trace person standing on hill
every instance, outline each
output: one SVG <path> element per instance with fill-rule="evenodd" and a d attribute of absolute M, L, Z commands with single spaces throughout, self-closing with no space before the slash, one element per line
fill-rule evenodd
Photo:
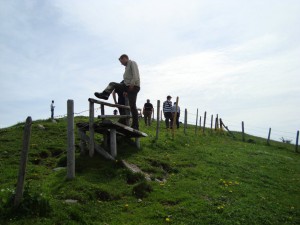
<path fill-rule="evenodd" d="M 176 106 L 176 102 L 174 102 L 174 104 L 172 108 L 172 114 L 173 120 L 175 120 L 176 121 L 177 129 L 179 128 L 179 122 L 180 112 L 180 108 L 181 107 L 177 106 L 177 115 L 175 119 Z"/>
<path fill-rule="evenodd" d="M 124 84 L 120 83 L 113 82 L 109 83 L 109 84 L 104 91 L 100 93 L 96 92 L 94 94 L 96 97 L 101 99 L 108 100 L 109 97 L 113 90 L 118 89 L 122 91 L 123 91 L 124 96 L 128 96 L 129 104 L 132 116 L 132 125 L 131 127 L 138 130 L 139 129 L 138 114 L 136 104 L 137 97 L 138 93 L 140 90 L 140 78 L 138 66 L 136 62 L 132 60 L 130 60 L 128 56 L 124 54 L 120 56 L 119 60 L 124 67 L 125 65 L 125 71 L 123 75 Z"/>
<path fill-rule="evenodd" d="M 53 121 L 54 117 L 54 108 L 55 108 L 54 104 L 54 100 L 52 100 L 52 102 L 50 106 L 51 114 L 51 118 Z"/>
<path fill-rule="evenodd" d="M 145 125 L 147 126 L 151 126 L 151 117 L 154 109 L 152 104 L 151 104 L 149 99 L 147 99 L 147 103 L 144 104 L 143 113 L 145 121 Z"/>
<path fill-rule="evenodd" d="M 167 99 L 163 104 L 163 110 L 165 118 L 166 128 L 169 129 L 167 128 L 172 128 L 172 124 L 173 120 L 172 115 L 172 103 L 171 98 L 173 98 L 169 95 L 168 94 Z M 171 121 L 171 125 L 170 123 Z"/>

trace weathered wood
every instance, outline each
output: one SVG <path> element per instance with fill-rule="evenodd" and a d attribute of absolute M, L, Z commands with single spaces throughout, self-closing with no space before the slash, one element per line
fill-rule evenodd
<path fill-rule="evenodd" d="M 198 109 L 197 107 L 196 120 L 196 125 L 195 130 L 195 134 L 197 134 L 198 124 Z"/>
<path fill-rule="evenodd" d="M 102 101 L 97 100 L 95 99 L 89 98 L 89 100 L 88 98 L 89 102 L 98 104 L 106 106 L 121 108 L 128 109 L 130 110 L 130 107 L 125 105 L 115 104 L 110 103 Z"/>
<path fill-rule="evenodd" d="M 96 152 L 100 154 L 106 158 L 109 159 L 114 160 L 114 157 L 113 157 L 107 152 L 99 145 L 96 143 L 94 143 L 95 148 Z M 90 139 L 88 135 L 84 133 L 82 133 L 82 137 L 84 141 L 89 142 L 90 142 Z"/>
<path fill-rule="evenodd" d="M 140 138 L 135 138 L 135 143 L 137 148 L 140 149 L 141 147 L 140 142 Z"/>
<path fill-rule="evenodd" d="M 98 119 L 118 119 L 123 118 L 128 119 L 126 118 L 130 118 L 133 116 L 127 115 L 100 115 L 99 114 Z"/>
<path fill-rule="evenodd" d="M 298 152 L 298 148 L 299 138 L 299 130 L 298 130 L 296 135 L 296 139 L 295 152 Z"/>
<path fill-rule="evenodd" d="M 271 132 L 271 128 L 269 128 L 268 139 L 267 140 L 267 144 L 270 145 L 270 140 Z"/>
<path fill-rule="evenodd" d="M 163 114 L 161 109 L 161 115 L 160 113 L 161 117 L 160 115 L 160 120 L 163 121 Z M 159 120 L 159 119 L 158 118 L 158 120 Z"/>
<path fill-rule="evenodd" d="M 187 109 L 185 109 L 184 120 L 184 134 L 186 134 L 187 124 Z"/>
<path fill-rule="evenodd" d="M 221 121 L 221 122 L 223 126 L 228 132 L 231 136 L 235 138 L 234 134 L 230 131 L 228 127 L 224 124 L 222 120 Z"/>
<path fill-rule="evenodd" d="M 176 100 L 176 104 L 174 116 L 173 120 L 172 129 L 173 127 L 172 132 L 172 136 L 173 140 L 175 136 L 175 130 L 177 129 L 175 129 L 177 117 L 178 112 L 177 114 L 178 107 L 179 97 L 177 96 Z"/>
<path fill-rule="evenodd" d="M 219 120 L 220 122 L 220 130 L 223 131 L 223 125 L 221 117 Z"/>
<path fill-rule="evenodd" d="M 206 119 L 207 112 L 205 111 L 204 115 L 203 128 L 203 133 L 205 133 Z"/>
<path fill-rule="evenodd" d="M 104 103 L 103 105 L 102 103 L 100 107 L 101 109 L 101 115 L 105 115 Z"/>
<path fill-rule="evenodd" d="M 244 121 L 242 121 L 242 140 L 245 141 L 245 137 L 244 126 Z"/>
<path fill-rule="evenodd" d="M 90 137 L 89 150 L 89 156 L 92 157 L 93 157 L 94 153 L 94 132 L 95 134 L 94 129 L 94 103 L 90 101 L 89 112 L 89 133 Z"/>
<path fill-rule="evenodd" d="M 149 136 L 145 133 L 138 130 L 134 129 L 131 127 L 125 125 L 118 122 L 110 121 L 111 120 L 106 120 L 99 124 L 98 125 L 104 128 L 115 129 L 119 132 L 122 133 L 127 134 L 127 136 L 134 137 L 145 137 Z"/>
<path fill-rule="evenodd" d="M 202 119 L 200 115 L 199 124 L 199 129 L 201 129 L 201 119 Z"/>
<path fill-rule="evenodd" d="M 74 127 L 74 104 L 73 100 L 68 100 L 67 103 L 67 119 L 68 123 L 67 132 L 67 147 L 68 145 L 67 154 L 67 179 L 74 179 L 75 177 L 75 146 Z"/>
<path fill-rule="evenodd" d="M 23 196 L 24 186 L 25 180 L 26 170 L 28 155 L 29 148 L 30 142 L 31 131 L 32 119 L 31 117 L 27 117 L 26 122 L 24 129 L 23 140 L 23 145 L 22 149 L 21 154 L 20 164 L 18 177 L 17 184 L 14 201 L 14 207 L 16 207 L 17 208 L 20 204 L 22 200 Z"/>
<path fill-rule="evenodd" d="M 160 112 L 160 100 L 157 100 L 157 119 L 156 134 L 156 138 L 154 139 L 158 140 L 159 134 L 160 122 L 159 118 Z"/>
<path fill-rule="evenodd" d="M 219 122 L 218 113 L 216 116 L 215 129 L 215 130 L 219 129 Z"/>
<path fill-rule="evenodd" d="M 114 159 L 117 155 L 117 149 L 116 134 L 116 129 L 110 129 L 110 148 L 112 157 L 114 157 Z"/>
<path fill-rule="evenodd" d="M 84 140 L 84 136 L 83 136 L 85 133 L 85 131 L 79 128 L 78 127 L 78 132 L 80 140 L 80 144 L 79 144 L 81 151 L 80 150 L 80 155 L 82 155 L 82 156 L 86 154 L 86 141 Z"/>

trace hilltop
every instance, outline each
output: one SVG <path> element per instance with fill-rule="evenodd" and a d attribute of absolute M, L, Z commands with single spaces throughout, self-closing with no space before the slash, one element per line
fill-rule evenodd
<path fill-rule="evenodd" d="M 116 161 L 108 161 L 98 155 L 92 158 L 80 155 L 78 134 L 76 137 L 76 178 L 70 182 L 66 180 L 66 163 L 66 119 L 61 119 L 54 123 L 49 120 L 33 122 L 29 158 L 27 168 L 25 198 L 23 206 L 17 211 L 11 212 L 9 205 L 17 178 L 23 132 L 23 124 L 18 124 L 8 129 L 0 129 L 0 224 L 167 224 L 300 224 L 300 154 L 295 153 L 293 145 L 272 141 L 268 146 L 265 139 L 247 135 L 247 141 L 242 143 L 240 134 L 235 132 L 236 140 L 224 132 L 211 132 L 208 128 L 205 134 L 195 132 L 194 126 L 188 126 L 186 136 L 181 128 L 176 131 L 175 141 L 170 132 L 165 129 L 162 122 L 159 140 L 155 142 L 155 125 L 144 127 L 141 120 L 141 130 L 150 136 L 141 140 L 142 149 L 138 150 L 127 141 L 121 140 L 118 149 L 118 157 Z M 121 159 L 136 165 L 151 176 L 152 181 L 147 181 L 139 174 L 132 174 L 120 164 Z M 87 117 L 75 117 L 76 122 L 88 122 Z M 68 203 L 64 200 L 76 200 L 77 203 Z M 40 123 L 45 129 L 38 128 Z"/>

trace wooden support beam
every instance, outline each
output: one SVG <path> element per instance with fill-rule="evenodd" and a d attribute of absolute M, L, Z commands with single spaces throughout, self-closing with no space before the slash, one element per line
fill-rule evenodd
<path fill-rule="evenodd" d="M 89 114 L 89 133 L 90 137 L 89 148 L 89 156 L 92 157 L 93 157 L 94 153 L 94 132 L 95 134 L 94 127 L 94 103 L 90 101 Z"/>
<path fill-rule="evenodd" d="M 117 149 L 116 134 L 116 129 L 110 129 L 110 144 L 111 156 L 115 158 L 117 155 Z"/>
<path fill-rule="evenodd" d="M 75 178 L 75 143 L 74 124 L 74 104 L 73 100 L 68 100 L 67 103 L 67 118 L 68 122 L 67 133 L 68 134 L 67 141 L 68 146 L 67 153 L 67 179 L 69 179 L 70 180 Z"/>

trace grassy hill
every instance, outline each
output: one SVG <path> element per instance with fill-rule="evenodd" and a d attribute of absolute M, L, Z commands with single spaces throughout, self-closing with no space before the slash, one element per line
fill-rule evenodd
<path fill-rule="evenodd" d="M 76 180 L 66 181 L 66 169 L 56 171 L 52 169 L 66 166 L 66 119 L 60 119 L 57 124 L 47 121 L 35 121 L 33 125 L 24 196 L 24 202 L 19 210 L 11 210 L 10 205 L 17 178 L 23 131 L 23 124 L 18 124 L 8 129 L 0 129 L 0 224 L 157 224 L 300 224 L 300 154 L 294 153 L 294 146 L 273 141 L 269 147 L 264 139 L 247 136 L 248 142 L 242 142 L 238 132 L 235 139 L 222 132 L 212 133 L 208 129 L 205 135 L 200 132 L 195 135 L 193 126 L 189 126 L 185 136 L 181 127 L 176 133 L 175 141 L 162 123 L 159 140 L 155 143 L 155 126 L 144 127 L 141 120 L 141 129 L 150 136 L 141 140 L 142 149 L 138 150 L 128 142 L 122 140 L 118 147 L 118 160 L 109 162 L 98 155 L 92 158 L 79 155 L 80 149 L 76 145 Z M 135 164 L 150 175 L 153 181 L 147 181 L 140 175 L 132 174 L 120 164 L 121 159 Z M 88 120 L 84 117 L 76 117 L 76 122 Z M 77 200 L 77 203 L 65 203 L 67 199 Z M 45 130 L 39 129 L 38 124 L 44 125 Z M 77 137 L 76 144 L 80 143 Z"/>

